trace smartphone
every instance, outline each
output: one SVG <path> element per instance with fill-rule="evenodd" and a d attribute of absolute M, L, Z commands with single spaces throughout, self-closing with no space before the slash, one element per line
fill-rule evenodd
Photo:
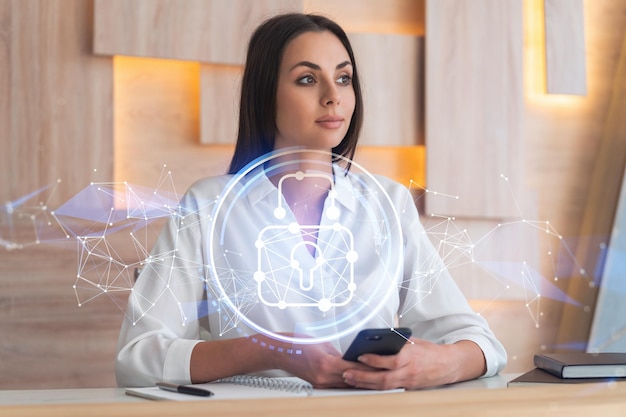
<path fill-rule="evenodd" d="M 343 360 L 353 361 L 357 361 L 359 356 L 365 353 L 372 353 L 382 355 L 392 355 L 398 353 L 412 334 L 411 329 L 407 328 L 397 328 L 395 329 L 385 328 L 379 329 L 366 329 L 359 332 L 343 356 Z"/>

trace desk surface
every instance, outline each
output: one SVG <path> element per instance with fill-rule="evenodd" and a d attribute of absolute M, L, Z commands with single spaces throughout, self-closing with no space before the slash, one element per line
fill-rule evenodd
<path fill-rule="evenodd" d="M 254 415 L 275 416 L 287 413 L 290 417 L 310 417 L 312 411 L 319 415 L 346 417 L 368 415 L 403 416 L 415 415 L 444 416 L 462 415 L 467 416 L 548 416 L 566 415 L 570 417 L 596 415 L 605 417 L 626 416 L 626 382 L 566 385 L 548 385 L 506 388 L 506 383 L 514 375 L 505 375 L 497 377 L 463 383 L 437 389 L 373 395 L 268 399 L 256 400 L 222 400 L 178 402 L 144 400 L 126 395 L 121 388 L 57 390 L 0 391 L 0 416 L 46 416 L 53 417 L 70 415 L 152 417 L 206 414 L 225 416 L 247 416 Z"/>
<path fill-rule="evenodd" d="M 91 389 L 52 389 L 48 390 L 44 389 L 32 390 L 0 390 L 0 407 L 7 405 L 64 404 L 85 403 L 139 402 L 144 402 L 149 401 L 144 399 L 128 395 L 126 395 L 123 388 L 93 388 Z M 460 389 L 483 388 L 502 388 L 506 387 L 507 382 L 517 376 L 516 374 L 506 374 L 497 376 L 490 378 L 485 378 L 442 387 L 435 389 Z"/>

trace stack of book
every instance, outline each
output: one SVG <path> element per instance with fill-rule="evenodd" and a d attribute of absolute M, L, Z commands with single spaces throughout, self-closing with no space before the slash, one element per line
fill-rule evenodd
<path fill-rule="evenodd" d="M 574 352 L 566 352 L 562 353 L 554 353 L 538 354 L 534 356 L 534 364 L 536 368 L 510 381 L 507 385 L 526 385 L 552 383 L 586 383 L 620 381 L 626 381 L 626 353 L 596 353 Z"/>

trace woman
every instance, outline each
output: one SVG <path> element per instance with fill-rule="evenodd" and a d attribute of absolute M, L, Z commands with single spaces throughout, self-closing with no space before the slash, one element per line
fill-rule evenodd
<path fill-rule="evenodd" d="M 228 175 L 200 180 L 188 190 L 177 213 L 161 233 L 129 299 L 128 320 L 122 325 L 117 360 L 117 375 L 119 385 L 151 385 L 160 379 L 180 383 L 200 383 L 234 375 L 257 373 L 298 376 L 318 387 L 357 387 L 370 389 L 421 388 L 497 374 L 506 364 L 506 353 L 483 319 L 472 312 L 428 240 L 406 188 L 390 180 L 354 172 L 356 164 L 352 163 L 363 114 L 357 67 L 349 41 L 343 30 L 329 19 L 315 15 L 285 14 L 269 19 L 252 34 L 243 78 L 238 140 Z M 363 354 L 357 362 L 344 361 L 341 355 L 360 328 L 410 326 L 414 336 L 396 355 Z"/>

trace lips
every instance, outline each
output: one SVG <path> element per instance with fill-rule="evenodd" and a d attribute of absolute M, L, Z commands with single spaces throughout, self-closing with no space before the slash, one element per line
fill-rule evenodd
<path fill-rule="evenodd" d="M 336 116 L 325 116 L 316 120 L 316 124 L 317 124 L 322 127 L 328 129 L 335 129 L 340 128 L 343 124 L 344 120 L 342 117 Z"/>

